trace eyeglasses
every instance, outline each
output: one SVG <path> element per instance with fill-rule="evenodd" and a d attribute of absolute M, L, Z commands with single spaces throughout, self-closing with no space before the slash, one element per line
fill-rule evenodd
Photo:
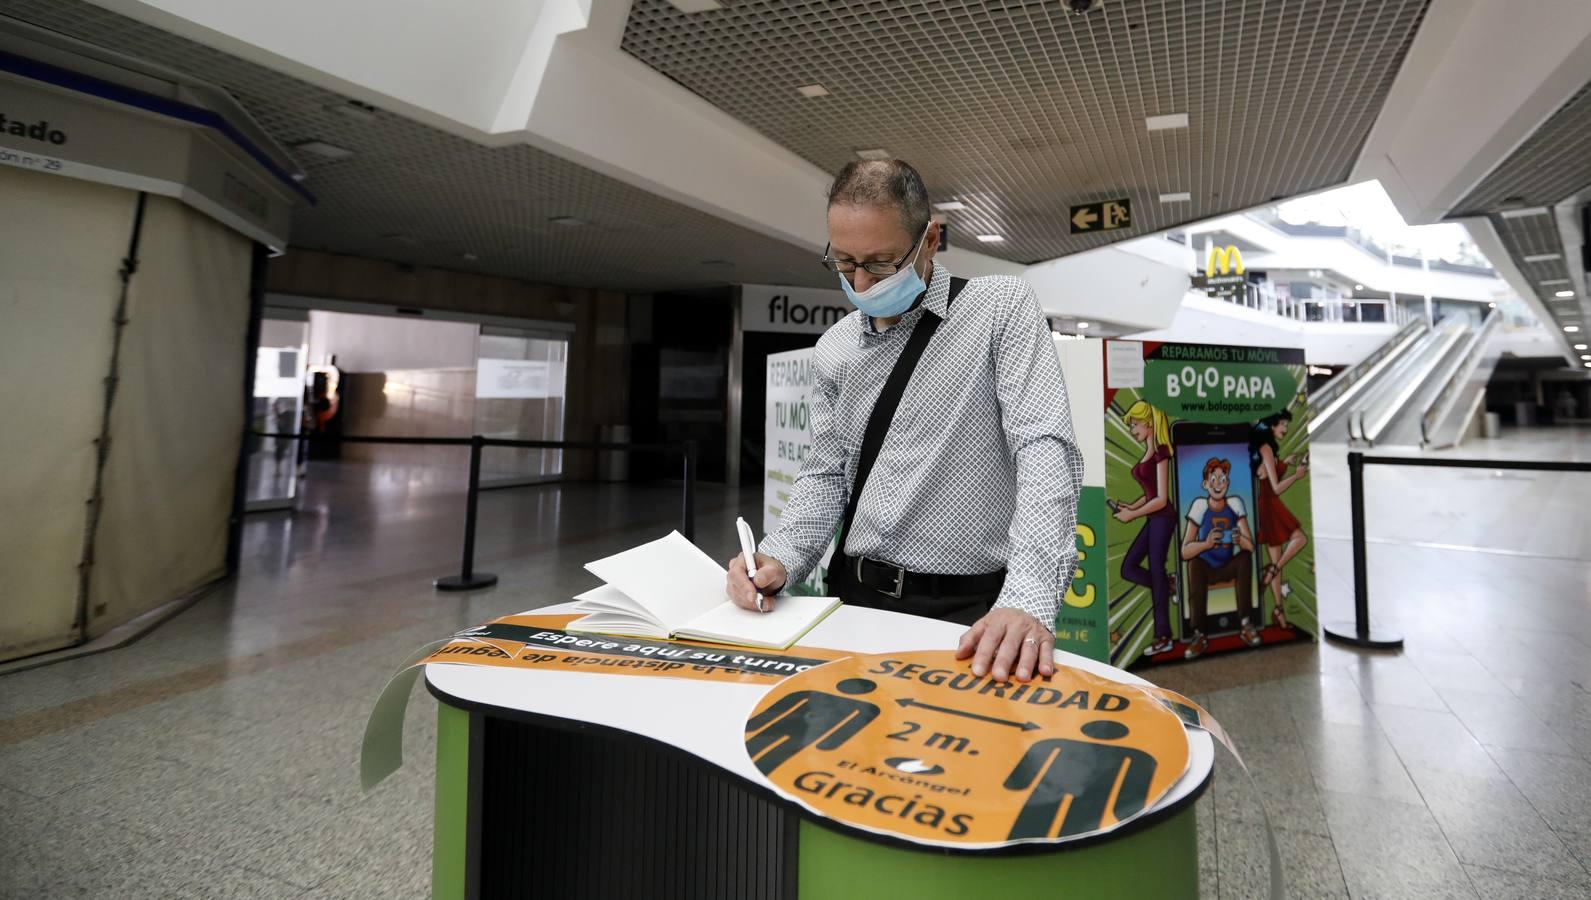
<path fill-rule="evenodd" d="M 831 244 L 827 244 L 821 262 L 824 267 L 831 271 L 843 274 L 852 274 L 860 267 L 871 275 L 885 277 L 895 275 L 913 255 L 926 235 L 926 230 L 899 261 L 891 262 L 880 261 L 868 262 L 860 262 L 833 258 L 828 255 Z"/>

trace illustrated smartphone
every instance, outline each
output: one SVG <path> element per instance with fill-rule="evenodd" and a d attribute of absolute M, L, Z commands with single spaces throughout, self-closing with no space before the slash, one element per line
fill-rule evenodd
<path fill-rule="evenodd" d="M 1257 528 L 1253 475 L 1248 452 L 1249 426 L 1243 423 L 1219 424 L 1180 422 L 1172 424 L 1171 434 L 1174 453 L 1174 494 L 1180 519 L 1172 551 L 1178 562 L 1178 592 L 1181 602 L 1183 640 L 1191 639 L 1194 562 L 1181 560 L 1180 548 L 1190 526 L 1189 513 L 1202 508 L 1201 522 L 1195 523 L 1196 532 L 1222 524 L 1220 543 L 1202 561 L 1207 568 L 1226 562 L 1244 549 L 1238 544 L 1237 511 L 1242 510 L 1251 539 Z M 1235 578 L 1206 578 L 1206 637 L 1235 633 L 1240 628 Z M 1224 508 L 1215 511 L 1204 485 L 1204 471 L 1211 460 L 1224 461 L 1230 468 Z M 1235 576 L 1248 581 L 1251 602 L 1257 606 L 1260 597 L 1251 553 L 1249 563 Z M 1258 609 L 1251 611 L 1251 624 L 1258 628 L 1261 622 Z"/>

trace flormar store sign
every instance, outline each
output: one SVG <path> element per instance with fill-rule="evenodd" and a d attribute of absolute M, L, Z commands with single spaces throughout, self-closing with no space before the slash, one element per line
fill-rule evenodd
<path fill-rule="evenodd" d="M 820 334 L 855 309 L 840 291 L 786 286 L 746 284 L 742 286 L 742 330 L 749 332 L 776 332 Z"/>

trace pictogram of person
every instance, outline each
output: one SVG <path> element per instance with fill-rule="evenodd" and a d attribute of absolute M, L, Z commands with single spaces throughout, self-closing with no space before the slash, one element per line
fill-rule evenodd
<path fill-rule="evenodd" d="M 1055 837 L 1093 832 L 1102 826 L 1107 809 L 1119 822 L 1144 809 L 1157 763 L 1153 756 L 1139 749 L 1065 738 L 1050 738 L 1033 743 L 1003 783 L 1006 790 L 1030 792 L 1008 835 L 1009 839 L 1049 838 L 1064 805 L 1066 810 Z M 1126 726 L 1112 720 L 1085 723 L 1082 734 L 1102 740 L 1116 740 L 1129 734 Z"/>
<path fill-rule="evenodd" d="M 770 774 L 780 765 L 807 747 L 816 744 L 819 750 L 836 750 L 880 714 L 879 706 L 867 701 L 820 691 L 798 691 L 786 695 L 748 721 L 746 744 L 749 755 L 762 773 Z M 853 678 L 840 681 L 835 688 L 844 696 L 871 693 L 877 685 L 868 679 Z"/>

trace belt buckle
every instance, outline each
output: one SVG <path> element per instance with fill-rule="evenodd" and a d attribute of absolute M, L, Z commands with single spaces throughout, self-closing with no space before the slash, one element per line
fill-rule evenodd
<path fill-rule="evenodd" d="M 893 590 L 885 590 L 873 588 L 881 593 L 894 599 L 901 599 L 903 592 L 905 568 L 877 560 L 873 560 L 863 556 L 858 556 L 856 560 L 855 573 L 858 584 L 866 584 L 862 574 L 862 562 L 871 562 L 877 565 L 894 569 L 895 584 Z"/>

